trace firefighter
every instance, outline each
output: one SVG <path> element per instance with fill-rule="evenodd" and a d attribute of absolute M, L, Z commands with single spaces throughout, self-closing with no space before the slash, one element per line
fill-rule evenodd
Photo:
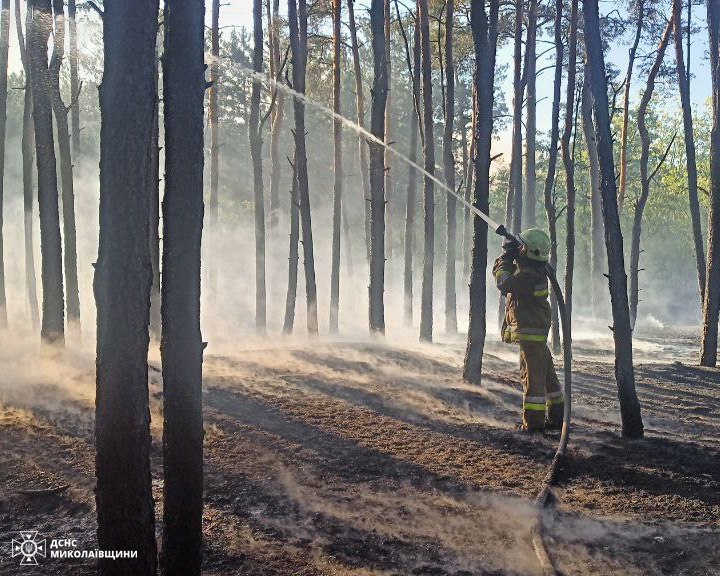
<path fill-rule="evenodd" d="M 550 239 L 544 231 L 537 229 L 527 229 L 519 235 L 520 242 L 509 240 L 503 241 L 503 252 L 495 262 L 493 269 L 497 287 L 506 297 L 505 313 L 502 328 L 502 340 L 507 343 L 519 343 L 520 371 L 523 389 L 522 423 L 518 429 L 523 432 L 540 432 L 559 429 L 562 425 L 564 408 L 564 396 L 555 370 L 551 353 L 547 345 L 547 338 L 551 322 L 548 282 L 544 267 L 549 257 Z"/>

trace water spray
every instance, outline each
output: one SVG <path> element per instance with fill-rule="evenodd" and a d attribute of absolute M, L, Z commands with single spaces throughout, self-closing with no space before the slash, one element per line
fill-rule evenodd
<path fill-rule="evenodd" d="M 564 406 L 563 423 L 557 449 L 535 501 L 535 507 L 538 512 L 531 529 L 534 549 L 546 576 L 555 576 L 557 573 L 551 558 L 543 542 L 540 511 L 551 502 L 551 488 L 555 481 L 561 463 L 566 453 L 569 439 L 571 416 L 571 363 L 572 359 L 571 340 L 571 328 L 564 297 L 553 267 L 548 262 L 545 266 L 545 272 L 556 297 L 561 323 L 563 338 L 564 384 Z M 503 224 L 499 224 L 434 175 L 427 171 L 408 157 L 354 122 L 286 85 L 263 74 L 224 59 L 219 59 L 230 64 L 253 81 L 263 83 L 292 97 L 330 117 L 365 137 L 369 141 L 381 146 L 431 180 L 447 195 L 451 195 L 473 214 L 485 222 L 491 230 L 500 236 L 522 245 L 521 239 L 509 232 Z M 213 56 L 205 55 L 212 60 Z"/>

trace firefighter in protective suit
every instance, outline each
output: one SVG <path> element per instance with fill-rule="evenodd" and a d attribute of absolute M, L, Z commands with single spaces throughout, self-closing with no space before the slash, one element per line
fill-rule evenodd
<path fill-rule="evenodd" d="M 507 343 L 519 343 L 520 371 L 523 389 L 522 424 L 518 430 L 526 432 L 541 432 L 545 430 L 557 430 L 563 425 L 564 397 L 554 366 L 552 356 L 546 342 L 551 322 L 548 282 L 545 270 L 550 250 L 550 239 L 544 231 L 537 229 L 527 229 L 519 235 L 520 242 L 509 240 L 503 241 L 503 253 L 495 262 L 493 271 L 497 287 L 506 297 L 505 315 L 502 327 L 502 340 Z"/>

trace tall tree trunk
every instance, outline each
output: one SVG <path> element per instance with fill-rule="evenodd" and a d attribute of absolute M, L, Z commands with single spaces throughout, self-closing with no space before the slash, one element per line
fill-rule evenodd
<path fill-rule="evenodd" d="M 600 170 L 595 129 L 592 114 L 593 101 L 589 83 L 589 75 L 586 71 L 583 87 L 581 110 L 583 127 L 589 161 L 591 224 L 591 269 L 590 276 L 592 316 L 596 317 L 607 312 L 607 292 L 605 284 L 604 247 L 604 228 L 602 212 L 602 202 L 600 192 Z"/>
<path fill-rule="evenodd" d="M 369 141 L 370 171 L 371 248 L 370 253 L 369 320 L 370 333 L 384 334 L 385 326 L 384 295 L 385 265 L 385 166 L 384 147 L 374 141 Z M 371 0 L 370 19 L 374 73 L 371 110 L 371 132 L 380 141 L 385 141 L 385 113 L 388 88 L 387 59 L 385 28 L 385 0 Z"/>
<path fill-rule="evenodd" d="M 413 298 L 414 250 L 417 192 L 417 170 L 412 164 L 408 166 L 407 197 L 405 225 L 404 252 L 404 327 L 411 327 L 413 319 Z M 420 120 L 417 107 L 420 101 L 420 69 L 421 65 L 420 48 L 420 37 L 419 18 L 415 18 L 414 27 L 412 79 L 412 90 L 410 106 L 415 112 L 411 117 L 409 158 L 413 164 L 417 163 L 418 157 L 418 146 L 419 124 Z"/>
<path fill-rule="evenodd" d="M 70 133 L 68 123 L 68 110 L 63 101 L 60 89 L 60 70 L 64 57 L 65 33 L 64 0 L 53 0 L 55 27 L 53 55 L 49 66 L 51 81 L 50 89 L 53 110 L 56 122 L 61 178 L 64 251 L 63 250 L 67 305 L 68 328 L 78 337 L 80 330 L 80 309 L 77 264 L 76 231 L 74 199 L 74 183 Z M 73 94 L 71 98 L 76 99 L 79 95 Z"/>
<path fill-rule="evenodd" d="M 434 244 L 435 226 L 434 182 L 427 174 L 433 175 L 435 171 L 435 150 L 432 87 L 431 53 L 430 46 L 428 5 L 427 0 L 418 0 L 418 10 L 420 25 L 421 65 L 422 72 L 423 146 L 424 168 L 426 173 L 423 179 L 424 219 L 424 255 L 422 284 L 420 337 L 422 341 L 431 342 L 433 335 L 433 289 L 435 248 Z"/>
<path fill-rule="evenodd" d="M 164 576 L 199 576 L 201 572 L 202 549 L 203 470 L 202 368 L 203 348 L 200 325 L 201 275 L 201 246 L 203 219 L 204 109 L 205 74 L 204 55 L 204 3 L 193 0 L 167 0 L 165 13 L 166 35 L 164 62 L 164 109 L 166 144 L 166 173 L 163 205 L 162 362 L 164 389 L 163 461 L 164 467 L 164 522 L 162 572 Z"/>
<path fill-rule="evenodd" d="M 280 201 L 280 185 L 281 163 L 279 151 L 280 143 L 283 136 L 281 132 L 284 116 L 284 102 L 285 94 L 280 90 L 274 90 L 275 105 L 271 117 L 270 154 L 271 163 L 270 186 L 270 213 L 269 224 L 271 230 L 275 230 L 279 223 Z M 269 34 L 271 34 L 271 47 L 270 51 L 272 74 L 276 80 L 281 80 L 280 34 L 279 0 L 272 0 L 272 17 L 269 23 Z"/>
<path fill-rule="evenodd" d="M 641 192 L 635 207 L 631 244 L 630 269 L 630 298 L 629 302 L 631 327 L 635 328 L 639 298 L 639 272 L 640 246 L 643 214 L 650 192 L 651 181 L 655 172 L 649 175 L 648 168 L 651 142 L 649 133 L 646 123 L 646 113 L 655 88 L 655 81 L 661 67 L 672 29 L 672 16 L 666 27 L 658 47 L 655 60 L 649 72 L 644 92 L 637 113 L 637 125 L 641 141 L 640 175 L 641 183 Z M 660 164 L 665 160 L 661 158 Z"/>
<path fill-rule="evenodd" d="M 211 42 L 211 58 L 209 64 L 208 113 L 208 120 L 210 135 L 210 182 L 209 205 L 209 249 L 206 250 L 208 271 L 208 291 L 210 299 L 214 300 L 217 294 L 218 254 L 220 232 L 219 227 L 219 109 L 218 103 L 220 70 L 219 53 L 219 22 L 220 0 L 212 0 L 210 36 Z"/>
<path fill-rule="evenodd" d="M 476 164 L 473 203 L 476 208 L 485 213 L 489 212 L 491 148 L 493 127 L 493 101 L 495 62 L 498 34 L 499 0 L 489 0 L 489 17 L 485 7 L 485 0 L 471 0 L 470 9 L 475 58 L 474 85 L 474 107 L 477 111 L 477 133 L 472 133 L 476 143 L 477 154 L 473 160 Z M 488 228 L 480 218 L 474 217 L 472 263 L 469 288 L 470 304 L 468 338 L 463 370 L 463 379 L 474 384 L 480 384 L 486 331 L 486 280 Z"/>
<path fill-rule="evenodd" d="M 613 317 L 613 334 L 615 346 L 615 371 L 621 414 L 623 435 L 632 438 L 643 436 L 643 426 L 640 405 L 636 394 L 632 353 L 632 333 L 630 325 L 627 291 L 627 279 L 624 264 L 623 241 L 618 212 L 612 134 L 610 122 L 604 59 L 600 30 L 598 0 L 583 0 L 585 26 L 584 31 L 588 62 L 586 69 L 590 76 L 596 123 L 598 152 L 600 163 L 602 203 L 609 274 L 609 284 Z"/>
<path fill-rule="evenodd" d="M 152 576 L 156 573 L 157 557 L 150 463 L 151 441 L 147 373 L 149 307 L 151 283 L 151 267 L 148 237 L 149 207 L 151 188 L 149 162 L 152 144 L 152 116 L 156 103 L 155 68 L 158 9 L 158 0 L 139 2 L 109 2 L 105 4 L 103 45 L 105 53 L 114 55 L 106 60 L 99 92 L 101 117 L 100 198 L 99 252 L 95 270 L 94 290 L 97 308 L 97 375 L 95 432 L 96 452 L 96 503 L 98 518 L 98 545 L 101 550 L 137 550 L 137 558 L 119 561 L 106 558 L 99 561 L 102 576 Z"/>
<path fill-rule="evenodd" d="M 77 34 L 76 8 L 76 0 L 67 0 L 69 25 L 69 54 L 70 76 L 70 90 L 72 97 L 70 110 L 71 116 L 72 151 L 76 159 L 79 159 L 81 151 L 80 128 L 80 110 L 79 95 L 80 91 L 79 70 L 78 45 Z"/>
<path fill-rule="evenodd" d="M 292 165 L 292 185 L 290 199 L 290 223 L 288 267 L 288 286 L 286 296 L 286 303 L 283 328 L 283 333 L 287 335 L 292 334 L 294 327 L 295 311 L 297 292 L 299 251 L 298 247 L 299 239 L 299 200 L 297 170 L 297 152 Z"/>
<path fill-rule="evenodd" d="M 384 0 L 385 23 L 384 26 L 387 74 L 387 82 L 388 88 L 385 109 L 385 138 L 386 148 L 384 149 L 385 175 L 386 214 L 385 217 L 386 221 L 391 223 L 391 213 L 394 190 L 393 179 L 393 174 L 391 170 L 391 166 L 392 154 L 389 147 L 393 144 L 391 133 L 392 111 L 391 103 L 392 99 L 391 80 L 392 76 L 391 45 L 391 23 L 392 17 L 390 0 Z M 394 248 L 392 238 L 393 229 L 391 225 L 385 227 L 385 235 L 386 255 L 392 259 Z"/>
<path fill-rule="evenodd" d="M 526 228 L 535 228 L 536 222 L 536 134 L 537 129 L 536 114 L 536 104 L 537 100 L 536 79 L 537 74 L 536 49 L 538 0 L 529 0 L 526 49 L 525 58 L 526 96 L 526 143 L 525 192 L 523 221 Z"/>
<path fill-rule="evenodd" d="M 513 63 L 514 67 L 513 80 L 513 119 L 510 174 L 506 203 L 506 224 L 514 233 L 520 233 L 522 224 L 522 114 L 523 102 L 522 79 L 522 33 L 524 0 L 515 0 L 514 33 L 514 44 Z M 500 298 L 503 305 L 505 298 Z"/>
<path fill-rule="evenodd" d="M 563 10 L 563 0 L 555 0 L 554 42 L 556 54 L 555 58 L 551 126 L 551 136 L 548 157 L 548 167 L 544 187 L 544 203 L 548 224 L 549 236 L 551 241 L 550 258 L 549 262 L 553 268 L 557 268 L 557 214 L 554 197 L 558 153 L 560 108 L 563 58 L 562 22 Z M 560 332 L 557 300 L 555 294 L 551 291 L 550 298 L 552 323 L 551 328 L 551 337 L 553 352 L 557 354 L 560 350 Z"/>
<path fill-rule="evenodd" d="M 10 26 L 10 0 L 2 0 L 0 7 L 0 329 L 4 329 L 8 326 L 5 281 L 3 221 L 4 177 L 6 127 L 7 115 L 6 111 L 7 103 L 7 82 Z"/>
<path fill-rule="evenodd" d="M 52 13 L 51 0 L 30 0 L 28 7 L 32 12 L 32 20 L 28 33 L 30 72 L 33 100 L 33 113 L 36 151 L 38 198 L 40 222 L 41 252 L 41 274 L 43 294 L 41 337 L 45 343 L 64 345 L 64 305 L 62 261 L 62 245 L 60 229 L 57 178 L 52 119 L 52 106 L 50 90 L 51 81 L 48 67 L 47 46 L 52 27 Z"/>
<path fill-rule="evenodd" d="M 624 88 L 623 113 L 621 133 L 620 164 L 619 168 L 620 174 L 619 178 L 618 205 L 619 212 L 622 212 L 626 192 L 627 180 L 627 154 L 629 122 L 629 106 L 632 76 L 637 49 L 641 38 L 643 28 L 644 16 L 644 0 L 637 0 L 636 6 L 638 11 L 636 32 L 634 40 L 630 49 Z"/>
<path fill-rule="evenodd" d="M 159 123 L 159 98 L 156 99 L 152 122 L 152 138 L 150 164 L 150 179 L 151 189 L 149 215 L 150 217 L 149 242 L 152 272 L 152 280 L 150 302 L 150 335 L 153 340 L 160 343 L 161 335 L 161 282 L 160 259 L 160 168 Z M 159 55 L 156 55 L 154 70 L 155 77 L 154 85 L 157 92 L 159 84 Z"/>
<path fill-rule="evenodd" d="M 341 227 L 342 211 L 342 129 L 340 121 L 336 118 L 333 123 L 334 169 L 333 218 L 331 268 L 331 289 L 329 331 L 333 334 L 337 334 L 339 317 L 340 273 Z M 332 6 L 333 14 L 333 110 L 338 116 L 341 112 L 340 57 L 341 53 L 341 0 L 333 0 Z"/>
<path fill-rule="evenodd" d="M 705 253 L 698 196 L 698 181 L 692 112 L 690 98 L 689 78 L 686 73 L 682 42 L 682 0 L 673 0 L 672 8 L 674 25 L 673 30 L 678 81 L 682 110 L 688 186 L 688 194 L 692 226 L 693 240 L 701 306 L 703 305 L 706 280 L 706 270 Z M 688 55 L 688 69 L 689 67 L 689 53 Z"/>
<path fill-rule="evenodd" d="M 465 174 L 465 200 L 470 203 L 472 201 L 474 174 L 476 163 L 475 159 L 476 153 L 476 144 L 477 140 L 475 136 L 477 127 L 477 113 L 475 87 L 474 85 L 472 89 L 471 114 L 471 127 L 470 131 L 471 135 L 468 154 L 468 165 Z M 463 227 L 463 285 L 468 284 L 470 276 L 472 245 L 473 214 L 468 210 L 464 210 Z"/>
<path fill-rule="evenodd" d="M 264 334 L 266 329 L 266 292 L 265 233 L 265 218 L 264 195 L 262 167 L 262 146 L 263 142 L 261 130 L 260 114 L 261 82 L 255 78 L 252 86 L 249 124 L 250 146 L 253 170 L 254 195 L 255 237 L 255 263 L 256 329 L 260 334 Z M 257 73 L 262 73 L 263 60 L 262 0 L 253 0 L 254 43 L 253 54 L 253 70 Z"/>
<path fill-rule="evenodd" d="M 450 189 L 455 190 L 455 161 L 453 148 L 454 144 L 455 110 L 455 70 L 452 43 L 453 38 L 454 0 L 447 0 L 446 5 L 445 34 L 445 44 L 444 48 L 445 60 L 446 83 L 444 109 L 445 113 L 445 122 L 443 136 L 443 170 L 446 184 Z M 446 332 L 453 334 L 457 333 L 456 263 L 457 251 L 457 203 L 454 195 L 448 194 L 446 204 L 447 228 L 445 286 L 445 326 Z"/>
<path fill-rule="evenodd" d="M 718 68 L 720 61 L 720 4 L 710 0 L 707 4 L 707 15 L 712 83 L 713 121 L 711 135 L 710 164 L 710 205 L 708 231 L 707 266 L 705 296 L 703 310 L 703 323 L 700 365 L 705 366 L 715 366 L 717 359 L 718 331 L 718 319 L 720 311 L 720 124 L 720 72 Z"/>
<path fill-rule="evenodd" d="M 576 70 L 577 47 L 578 11 L 578 0 L 572 0 L 571 4 L 569 36 L 568 41 L 568 66 L 565 117 L 564 128 L 561 141 L 562 156 L 566 180 L 566 253 L 564 291 L 567 312 L 570 318 L 572 314 L 572 304 L 575 250 L 575 200 L 576 196 L 575 179 L 575 168 L 573 148 L 571 140 L 573 131 L 575 112 Z"/>
<path fill-rule="evenodd" d="M 33 164 L 34 152 L 33 101 L 30 74 L 30 64 L 28 58 L 28 50 L 22 28 L 21 5 L 22 0 L 15 0 L 15 18 L 18 41 L 22 63 L 25 75 L 25 85 L 23 109 L 22 147 L 23 181 L 24 231 L 25 281 L 32 327 L 35 332 L 38 328 L 40 323 L 38 307 L 34 254 L 33 225 Z M 31 11 L 27 9 L 25 22 L 27 31 L 31 25 Z"/>
<path fill-rule="evenodd" d="M 305 122 L 305 108 L 302 100 L 294 99 L 295 124 L 296 166 L 297 171 L 299 211 L 301 225 L 306 291 L 307 317 L 307 327 L 310 334 L 318 334 L 318 321 L 316 279 L 315 273 L 311 210 L 308 179 Z M 293 88 L 301 94 L 305 94 L 305 84 L 307 53 L 307 7 L 306 0 L 288 0 L 288 15 L 290 26 L 290 42 L 293 67 L 292 78 Z"/>
<path fill-rule="evenodd" d="M 363 130 L 365 127 L 365 109 L 362 76 L 355 18 L 354 13 L 354 0 L 347 0 L 348 16 L 355 82 L 357 123 Z M 363 196 L 365 220 L 366 259 L 370 262 L 370 243 L 371 234 L 370 225 L 371 221 L 370 208 L 370 177 L 366 144 L 364 138 L 359 136 L 359 158 Z"/>

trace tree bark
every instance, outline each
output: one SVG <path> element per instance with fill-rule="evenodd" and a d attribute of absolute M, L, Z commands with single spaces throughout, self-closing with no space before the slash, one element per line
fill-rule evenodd
<path fill-rule="evenodd" d="M 5 280 L 3 220 L 4 180 L 5 154 L 6 125 L 7 121 L 7 82 L 10 28 L 10 0 L 2 0 L 0 7 L 0 329 L 6 329 L 8 325 Z"/>
<path fill-rule="evenodd" d="M 79 70 L 78 45 L 77 34 L 76 8 L 76 0 L 67 0 L 68 8 L 69 30 L 69 54 L 70 76 L 70 90 L 72 97 L 70 110 L 71 118 L 72 152 L 75 158 L 79 159 L 81 151 L 80 128 L 80 112 L 79 95 L 80 91 Z"/>
<path fill-rule="evenodd" d="M 357 124 L 365 130 L 365 110 L 362 75 L 354 9 L 354 0 L 347 0 L 348 16 L 355 83 Z M 370 182 L 367 150 L 364 137 L 359 136 L 359 159 L 361 175 L 365 221 L 366 254 L 368 262 L 370 262 L 371 227 L 370 202 Z"/>
<path fill-rule="evenodd" d="M 384 334 L 385 326 L 384 295 L 385 265 L 385 166 L 384 147 L 374 141 L 369 141 L 370 175 L 371 246 L 370 253 L 369 318 L 370 333 Z M 380 141 L 385 141 L 385 113 L 388 88 L 386 39 L 385 34 L 385 0 L 372 0 L 370 10 L 370 22 L 372 45 L 374 77 L 373 82 L 371 112 L 371 132 Z"/>
<path fill-rule="evenodd" d="M 700 365 L 705 366 L 715 366 L 717 359 L 718 329 L 718 319 L 720 311 L 720 124 L 720 72 L 718 68 L 720 61 L 720 4 L 711 0 L 707 5 L 707 15 L 712 86 L 713 120 L 711 135 L 710 162 L 710 204 L 708 230 L 707 264 L 705 297 L 703 309 L 703 322 Z"/>
<path fill-rule="evenodd" d="M 431 343 L 433 336 L 433 291 L 435 247 L 434 242 L 435 229 L 434 182 L 426 174 L 423 179 L 424 219 L 424 253 L 421 302 L 420 340 Z M 427 0 L 418 0 L 418 10 L 420 25 L 423 115 L 423 147 L 424 169 L 427 174 L 434 175 L 435 169 L 435 151 L 432 88 L 432 58 L 430 46 L 428 4 Z"/>
<path fill-rule="evenodd" d="M 60 70 L 64 57 L 65 35 L 65 21 L 63 0 L 53 0 L 53 7 L 55 23 L 55 30 L 53 54 L 49 66 L 51 83 L 50 87 L 52 106 L 56 122 L 60 167 L 64 249 L 63 253 L 66 291 L 68 328 L 78 337 L 80 332 L 80 310 L 77 265 L 76 230 L 74 200 L 74 182 L 70 132 L 68 124 L 68 110 L 63 101 L 60 89 Z M 72 94 L 71 99 L 76 100 L 79 94 Z"/>
<path fill-rule="evenodd" d="M 604 58 L 600 30 L 598 0 L 583 0 L 585 26 L 584 31 L 588 62 L 586 67 L 590 77 L 596 123 L 598 152 L 600 164 L 602 204 L 609 275 L 609 282 L 613 319 L 613 333 L 615 348 L 615 371 L 622 421 L 622 432 L 624 436 L 634 438 L 643 436 L 643 426 L 640 405 L 636 394 L 632 353 L 632 333 L 630 325 L 627 290 L 627 279 L 624 265 L 623 242 L 618 212 L 612 135 L 610 121 Z"/>
<path fill-rule="evenodd" d="M 331 267 L 331 288 L 330 307 L 329 330 L 331 334 L 338 334 L 339 312 L 340 280 L 341 221 L 342 217 L 342 127 L 340 121 L 335 117 L 333 124 L 334 170 L 333 217 Z M 341 87 L 340 82 L 341 72 L 340 68 L 341 44 L 341 0 L 333 0 L 332 4 L 333 16 L 333 110 L 337 115 L 341 114 Z"/>
<path fill-rule="evenodd" d="M 220 73 L 219 50 L 219 22 L 220 0 L 212 0 L 210 36 L 211 42 L 211 58 L 209 64 L 208 113 L 208 120 L 210 135 L 210 182 L 209 205 L 209 249 L 206 250 L 208 271 L 208 291 L 210 299 L 214 301 L 217 294 L 217 261 L 219 256 L 216 252 L 219 244 L 219 148 L 219 107 L 218 102 Z"/>
<path fill-rule="evenodd" d="M 34 150 L 33 103 L 30 75 L 30 64 L 28 58 L 28 47 L 23 33 L 21 11 L 21 0 L 15 0 L 15 20 L 20 54 L 25 76 L 25 85 L 23 109 L 23 122 L 21 147 L 22 151 L 23 175 L 24 238 L 25 274 L 25 281 L 32 327 L 34 332 L 39 328 L 40 322 L 38 307 L 34 254 L 33 225 L 33 166 Z M 30 30 L 31 20 L 31 10 L 26 10 L 26 30 Z"/>
<path fill-rule="evenodd" d="M 252 86 L 249 125 L 250 147 L 253 170 L 254 197 L 255 237 L 255 263 L 256 329 L 259 334 L 264 334 L 266 329 L 266 303 L 265 218 L 264 191 L 262 165 L 262 148 L 263 142 L 260 121 L 260 102 L 262 87 L 260 80 L 254 79 Z M 263 66 L 262 0 L 253 0 L 254 46 L 252 59 L 254 72 L 261 73 Z"/>
<path fill-rule="evenodd" d="M 156 55 L 158 0 L 137 2 L 109 2 L 105 4 L 103 41 L 105 54 L 113 54 L 106 60 L 99 93 L 101 114 L 100 209 L 99 249 L 94 284 L 97 313 L 96 476 L 96 502 L 98 518 L 98 547 L 105 550 L 138 550 L 137 558 L 120 561 L 109 559 L 99 560 L 102 576 L 154 576 L 157 565 L 154 513 L 150 464 L 150 415 L 148 402 L 147 359 L 149 340 L 148 324 L 151 281 L 148 216 L 151 188 L 149 162 L 152 144 L 152 116 L 156 100 L 154 68 Z"/>
<path fill-rule="evenodd" d="M 411 163 L 408 168 L 406 215 L 405 220 L 404 257 L 404 327 L 411 327 L 413 319 L 413 296 L 414 250 L 417 192 L 417 170 Z M 414 165 L 418 160 L 418 148 L 419 120 L 417 106 L 420 100 L 420 39 L 419 18 L 415 18 L 414 26 L 412 80 L 412 89 L 410 105 L 414 112 L 411 116 L 409 158 Z"/>
<path fill-rule="evenodd" d="M 64 302 L 62 268 L 62 244 L 60 230 L 57 175 L 52 120 L 52 106 L 50 90 L 50 71 L 48 67 L 47 46 L 52 27 L 52 9 L 50 0 L 30 0 L 29 7 L 32 12 L 32 21 L 28 33 L 30 73 L 33 98 L 33 114 L 35 134 L 38 196 L 41 244 L 41 274 L 43 294 L 41 335 L 44 343 L 64 345 Z"/>
<path fill-rule="evenodd" d="M 576 197 L 575 178 L 575 165 L 571 139 L 573 131 L 575 112 L 576 70 L 577 47 L 578 11 L 578 0 L 572 0 L 571 5 L 568 44 L 568 64 L 564 129 L 561 140 L 562 156 L 566 180 L 566 252 L 564 290 L 565 301 L 568 317 L 572 318 L 572 306 L 575 246 L 575 201 Z"/>
<path fill-rule="evenodd" d="M 524 0 L 515 0 L 514 33 L 514 50 L 513 61 L 514 65 L 513 86 L 513 120 L 510 175 L 508 186 L 506 210 L 506 224 L 513 232 L 517 233 L 521 232 L 522 220 L 522 116 L 523 101 L 522 78 L 522 33 Z"/>
<path fill-rule="evenodd" d="M 290 200 L 290 222 L 289 245 L 288 268 L 288 286 L 286 296 L 286 302 L 283 329 L 283 333 L 287 335 L 292 334 L 294 327 L 295 310 L 297 293 L 299 252 L 298 246 L 299 240 L 299 200 L 297 170 L 297 152 L 292 165 L 292 184 Z"/>
<path fill-rule="evenodd" d="M 641 141 L 640 175 L 641 181 L 641 191 L 635 209 L 632 232 L 630 264 L 630 298 L 629 302 L 631 327 L 634 329 L 636 323 L 639 298 L 639 274 L 640 246 L 643 214 L 650 192 L 651 181 L 655 171 L 651 175 L 648 168 L 651 142 L 649 133 L 646 123 L 646 113 L 655 88 L 655 81 L 661 67 L 672 29 L 672 16 L 660 40 L 655 60 L 649 72 L 644 92 L 637 112 L 637 125 Z M 661 158 L 660 164 L 665 160 Z"/>
<path fill-rule="evenodd" d="M 603 241 L 604 235 L 604 226 L 602 218 L 602 202 L 600 192 L 600 171 L 595 130 L 592 114 L 593 101 L 589 83 L 589 75 L 586 71 L 586 79 L 583 84 L 582 102 L 581 107 L 583 127 L 589 161 L 590 193 L 591 223 L 591 271 L 590 276 L 592 317 L 607 313 L 607 298 L 605 282 L 604 249 Z"/>
<path fill-rule="evenodd" d="M 538 4 L 538 0 L 529 0 L 525 64 L 526 90 L 526 143 L 525 192 L 523 221 L 526 228 L 536 228 L 536 134 L 537 130 L 536 113 L 537 92 L 536 88 L 537 64 L 536 47 Z"/>
<path fill-rule="evenodd" d="M 305 108 L 302 100 L 294 99 L 295 126 L 296 164 L 298 184 L 299 215 L 301 224 L 306 290 L 307 318 L 307 329 L 310 334 L 318 334 L 317 298 L 310 200 L 307 165 L 305 121 Z M 301 94 L 305 94 L 305 82 L 307 55 L 307 9 L 306 0 L 288 0 L 288 15 L 290 26 L 290 42 L 293 67 L 292 78 L 293 88 Z"/>
<path fill-rule="evenodd" d="M 165 13 L 166 33 L 166 52 L 164 56 L 164 109 L 166 144 L 166 183 L 163 203 L 162 362 L 164 389 L 163 463 L 164 467 L 164 522 L 162 572 L 164 576 L 200 576 L 202 556 L 203 467 L 202 374 L 203 346 L 200 327 L 201 267 L 201 246 L 203 219 L 204 109 L 205 74 L 204 55 L 204 3 L 196 0 L 167 0 Z"/>
<path fill-rule="evenodd" d="M 692 112 L 690 99 L 689 78 L 685 69 L 682 41 L 682 0 L 674 0 L 672 6 L 674 27 L 673 31 L 678 81 L 682 110 L 688 186 L 688 194 L 692 226 L 693 240 L 701 306 L 703 305 L 706 280 L 706 268 L 705 253 L 698 195 L 698 181 Z"/>
<path fill-rule="evenodd" d="M 283 136 L 281 132 L 284 118 L 284 105 L 285 95 L 281 90 L 275 90 L 275 106 L 271 118 L 270 153 L 271 164 L 270 185 L 270 213 L 269 224 L 271 230 L 276 230 L 279 224 L 280 202 L 280 186 L 281 164 L 279 149 Z M 271 58 L 274 78 L 277 80 L 281 79 L 279 0 L 272 0 L 272 18 L 269 30 L 272 34 Z"/>
<path fill-rule="evenodd" d="M 562 21 L 563 11 L 563 0 L 555 0 L 554 42 L 556 55 L 554 72 L 552 110 L 551 123 L 551 136 L 548 157 L 548 167 L 544 187 L 544 203 L 548 224 L 549 235 L 551 242 L 550 258 L 549 262 L 553 268 L 557 268 L 557 215 L 554 192 L 555 188 L 558 151 L 560 106 L 561 94 L 563 59 Z M 557 299 L 553 291 L 550 295 L 551 313 L 551 339 L 553 352 L 557 354 L 560 350 L 560 331 Z"/>
<path fill-rule="evenodd" d="M 444 109 L 445 115 L 445 122 L 443 136 L 443 170 L 446 184 L 450 189 L 455 190 L 455 160 L 453 148 L 454 144 L 455 110 L 455 70 L 452 47 L 454 18 L 454 0 L 447 0 L 446 5 L 445 36 L 445 69 L 446 83 Z M 457 202 L 453 194 L 448 194 L 446 204 L 447 227 L 445 286 L 445 329 L 448 334 L 457 334 L 456 260 L 457 256 Z"/>
<path fill-rule="evenodd" d="M 161 282 L 160 259 L 160 168 L 159 123 L 159 96 L 155 103 L 152 121 L 152 136 L 150 166 L 150 181 L 151 189 L 149 215 L 150 219 L 149 239 L 152 273 L 152 280 L 150 302 L 150 336 L 156 343 L 161 341 Z M 157 92 L 159 84 L 159 55 L 156 54 L 154 69 L 154 85 Z"/>
<path fill-rule="evenodd" d="M 477 115 L 475 85 L 472 89 L 471 114 L 471 134 L 469 146 L 467 170 L 465 172 L 465 199 L 468 203 L 472 202 L 476 149 L 476 141 Z M 464 210 L 463 227 L 463 286 L 469 283 L 471 263 L 473 216 L 469 210 Z"/>
<path fill-rule="evenodd" d="M 637 49 L 641 38 L 643 28 L 644 16 L 644 0 L 637 0 L 637 9 L 638 11 L 636 32 L 634 41 L 629 51 L 629 56 L 624 88 L 623 113 L 621 133 L 620 164 L 619 168 L 620 174 L 619 178 L 618 205 L 619 212 L 622 212 L 626 192 L 627 180 L 627 147 L 629 124 L 629 106 L 632 76 Z"/>
<path fill-rule="evenodd" d="M 471 0 L 470 9 L 475 58 L 474 85 L 474 107 L 477 111 L 477 133 L 472 134 L 476 144 L 477 156 L 472 160 L 476 162 L 473 205 L 485 213 L 489 212 L 491 148 L 493 127 L 493 103 L 495 62 L 498 34 L 499 0 L 489 0 L 489 16 L 485 6 L 485 0 Z M 483 357 L 486 329 L 486 281 L 488 228 L 485 223 L 476 217 L 473 222 L 473 242 L 469 291 L 470 299 L 468 338 L 463 370 L 463 379 L 476 385 L 481 383 Z"/>
<path fill-rule="evenodd" d="M 385 194 L 386 198 L 385 205 L 385 220 L 391 223 L 391 210 L 394 190 L 393 179 L 393 174 L 391 170 L 392 154 L 389 147 L 393 144 L 391 132 L 392 114 L 391 102 L 392 98 L 391 82 L 392 74 L 391 45 L 391 22 L 392 18 L 390 0 L 384 0 L 385 21 L 384 26 L 387 74 L 387 94 L 385 108 L 385 140 L 386 146 L 384 150 L 385 173 Z M 392 258 L 394 247 L 392 239 L 392 225 L 385 227 L 385 236 L 386 256 Z"/>

